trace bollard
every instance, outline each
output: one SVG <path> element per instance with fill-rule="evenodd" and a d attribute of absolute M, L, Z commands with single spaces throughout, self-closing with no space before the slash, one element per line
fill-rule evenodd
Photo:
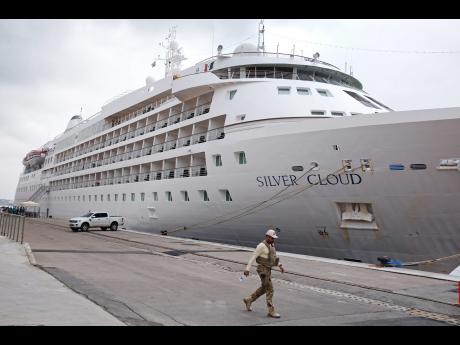
<path fill-rule="evenodd" d="M 15 241 L 18 242 L 19 242 L 19 237 L 21 226 L 21 216 L 18 216 L 18 220 L 17 229 L 16 237 Z"/>
<path fill-rule="evenodd" d="M 24 232 L 25 217 L 23 215 L 22 220 L 22 231 L 21 240 L 21 244 L 23 244 Z"/>
<path fill-rule="evenodd" d="M 11 225 L 10 222 L 11 224 L 11 218 L 9 215 L 7 218 L 7 238 L 9 238 Z"/>
<path fill-rule="evenodd" d="M 13 216 L 12 221 L 13 219 L 13 223 L 12 232 L 11 238 L 14 242 L 14 238 L 16 231 L 17 223 L 16 225 L 17 221 L 17 217 L 15 216 Z"/>
<path fill-rule="evenodd" d="M 15 238 L 17 230 L 18 220 L 18 216 L 14 216 L 14 221 L 13 234 L 11 239 L 14 241 L 15 241 Z"/>

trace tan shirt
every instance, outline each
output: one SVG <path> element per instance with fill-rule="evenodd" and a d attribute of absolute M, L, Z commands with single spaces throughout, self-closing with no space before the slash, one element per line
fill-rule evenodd
<path fill-rule="evenodd" d="M 250 269 L 253 263 L 256 259 L 256 258 L 260 256 L 261 257 L 267 259 L 269 258 L 269 250 L 267 246 L 262 242 L 256 247 L 256 248 L 246 267 L 246 271 L 250 271 Z"/>

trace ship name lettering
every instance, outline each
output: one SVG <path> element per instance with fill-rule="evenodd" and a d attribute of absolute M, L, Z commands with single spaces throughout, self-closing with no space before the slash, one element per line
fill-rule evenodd
<path fill-rule="evenodd" d="M 306 177 L 309 184 L 314 185 L 335 185 L 339 184 L 344 185 L 353 184 L 351 185 L 359 184 L 363 181 L 360 175 L 353 173 L 348 174 L 338 174 L 340 175 L 333 174 L 329 174 L 325 177 L 322 177 L 321 174 L 311 174 Z"/>
<path fill-rule="evenodd" d="M 258 182 L 258 186 L 261 187 L 266 187 L 287 186 L 298 185 L 297 180 L 296 182 L 297 177 L 294 175 L 281 175 L 275 176 L 271 175 L 273 176 L 260 176 L 256 177 L 256 181 Z"/>
<path fill-rule="evenodd" d="M 348 174 L 330 174 L 323 176 L 320 174 L 310 174 L 306 176 L 307 182 L 311 185 L 320 185 L 324 186 L 329 185 L 356 185 L 362 183 L 362 177 L 355 173 L 350 173 Z M 257 176 L 256 180 L 258 183 L 258 187 L 269 187 L 288 186 L 299 185 L 297 180 L 297 176 L 293 175 L 287 175 L 269 176 Z"/>

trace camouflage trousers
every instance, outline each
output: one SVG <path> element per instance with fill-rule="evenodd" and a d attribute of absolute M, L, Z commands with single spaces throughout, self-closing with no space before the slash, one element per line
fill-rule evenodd
<path fill-rule="evenodd" d="M 261 280 L 261 285 L 255 292 L 251 294 L 248 298 L 252 303 L 257 299 L 264 294 L 266 294 L 266 300 L 268 309 L 269 308 L 273 307 L 273 297 L 274 293 L 273 286 L 271 280 L 271 268 L 261 265 L 257 265 L 257 272 Z"/>

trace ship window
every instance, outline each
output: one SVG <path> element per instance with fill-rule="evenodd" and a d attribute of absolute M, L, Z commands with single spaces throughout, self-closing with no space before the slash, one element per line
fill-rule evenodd
<path fill-rule="evenodd" d="M 232 201 L 232 198 L 229 191 L 225 189 L 226 190 L 219 190 L 222 196 L 224 201 Z"/>
<path fill-rule="evenodd" d="M 126 200 L 126 195 L 124 192 L 122 195 L 122 201 L 125 202 Z"/>
<path fill-rule="evenodd" d="M 204 201 L 210 201 L 209 196 L 208 198 L 208 194 L 206 190 L 199 190 L 200 198 L 201 199 Z"/>
<path fill-rule="evenodd" d="M 311 115 L 321 116 L 325 115 L 325 111 L 317 110 L 312 110 L 311 113 Z"/>
<path fill-rule="evenodd" d="M 135 193 L 131 193 L 131 201 L 135 201 Z"/>
<path fill-rule="evenodd" d="M 173 201 L 172 194 L 170 191 L 166 191 L 165 193 L 167 201 Z"/>
<path fill-rule="evenodd" d="M 184 201 L 190 201 L 189 196 L 187 191 L 181 191 L 181 194 Z"/>
<path fill-rule="evenodd" d="M 82 196 L 82 201 L 85 202 L 85 195 Z"/>
<path fill-rule="evenodd" d="M 304 169 L 304 167 L 302 166 L 292 166 L 292 170 L 295 171 L 303 171 Z"/>
<path fill-rule="evenodd" d="M 300 95 L 311 95 L 311 92 L 309 88 L 297 88 L 297 94 Z"/>
<path fill-rule="evenodd" d="M 213 156 L 214 160 L 216 166 L 222 166 L 222 159 L 220 154 L 215 155 Z"/>
<path fill-rule="evenodd" d="M 343 90 L 344 92 L 348 94 L 355 99 L 364 105 L 371 108 L 380 109 L 368 100 L 354 92 L 345 90 Z"/>
<path fill-rule="evenodd" d="M 278 94 L 281 95 L 286 95 L 290 94 L 290 89 L 292 88 L 288 87 L 278 87 Z"/>
<path fill-rule="evenodd" d="M 392 109 L 378 101 L 373 98 L 369 96 L 364 96 L 367 98 L 371 100 L 375 103 L 386 109 L 390 111 L 393 111 L 393 109 Z"/>
<path fill-rule="evenodd" d="M 329 90 L 323 89 L 316 89 L 319 95 L 320 94 L 322 96 L 327 97 L 331 97 L 333 96 Z"/>
<path fill-rule="evenodd" d="M 94 201 L 97 202 L 97 195 L 94 195 Z"/>
<path fill-rule="evenodd" d="M 229 92 L 229 98 L 231 101 L 234 97 L 237 91 L 238 90 L 232 90 L 230 91 Z"/>
<path fill-rule="evenodd" d="M 410 168 L 413 170 L 423 170 L 427 168 L 426 164 L 410 164 Z"/>
<path fill-rule="evenodd" d="M 117 202 L 118 200 L 118 194 L 114 194 L 114 201 Z"/>
<path fill-rule="evenodd" d="M 103 202 L 103 194 L 101 194 L 101 202 Z"/>
<path fill-rule="evenodd" d="M 146 200 L 145 199 L 145 193 L 140 193 L 141 202 L 142 201 Z"/>
<path fill-rule="evenodd" d="M 336 116 L 345 116 L 345 113 L 344 112 L 332 111 L 331 110 L 331 115 Z"/>
<path fill-rule="evenodd" d="M 110 202 L 111 198 L 110 199 L 110 194 L 107 194 L 107 201 Z"/>
<path fill-rule="evenodd" d="M 242 152 L 236 152 L 235 155 L 239 164 L 247 164 L 246 155 L 245 157 L 245 152 L 241 151 Z"/>
<path fill-rule="evenodd" d="M 153 192 L 152 195 L 153 195 L 153 199 L 154 201 L 158 201 L 158 193 L 157 192 Z"/>

